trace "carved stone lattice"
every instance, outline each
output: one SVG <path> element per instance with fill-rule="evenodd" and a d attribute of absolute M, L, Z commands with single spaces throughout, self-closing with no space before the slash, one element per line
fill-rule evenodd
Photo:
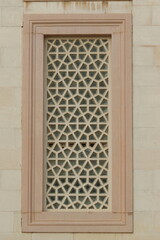
<path fill-rule="evenodd" d="M 92 210 L 109 209 L 110 198 L 109 175 L 110 171 L 109 152 L 109 75 L 108 69 L 109 67 L 109 38 L 82 38 L 79 39 L 73 38 L 46 38 L 46 49 L 47 53 L 46 60 L 47 65 L 46 70 L 46 96 L 47 100 L 46 109 L 46 123 L 45 127 L 46 145 L 45 155 L 46 161 L 46 210 Z"/>

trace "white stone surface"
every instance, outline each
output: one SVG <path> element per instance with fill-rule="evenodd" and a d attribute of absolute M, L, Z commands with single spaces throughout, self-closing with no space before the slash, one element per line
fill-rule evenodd
<path fill-rule="evenodd" d="M 0 129 L 7 128 L 21 128 L 21 110 L 19 106 L 19 108 L 15 107 L 5 107 L 0 109 Z"/>
<path fill-rule="evenodd" d="M 111 13 L 131 13 L 132 10 L 131 5 L 132 7 L 132 2 L 128 1 L 129 2 L 123 1 L 125 2 L 121 1 L 123 2 L 115 1 L 110 1 L 108 4 L 108 12 Z"/>
<path fill-rule="evenodd" d="M 16 190 L 8 191 L 4 190 L 2 192 L 0 189 L 0 212 L 7 212 L 20 211 L 21 209 L 21 195 L 20 191 L 14 191 Z"/>
<path fill-rule="evenodd" d="M 152 128 L 160 127 L 160 108 L 156 107 L 146 107 L 140 106 L 136 108 L 135 107 L 134 114 L 134 127 L 142 128 L 146 127 L 146 128 L 150 127 L 150 128 L 154 127 Z"/>
<path fill-rule="evenodd" d="M 13 212 L 13 232 L 16 233 L 20 233 L 21 231 L 21 211 L 17 212 Z"/>
<path fill-rule="evenodd" d="M 154 231 L 158 233 L 160 236 L 160 211 L 156 211 L 154 215 L 153 225 L 154 227 Z"/>
<path fill-rule="evenodd" d="M 151 170 L 135 170 L 134 175 L 135 179 L 134 186 L 135 195 L 137 192 L 148 193 L 152 193 L 153 189 L 153 171 Z"/>
<path fill-rule="evenodd" d="M 15 170 L 4 170 L 2 171 L 1 169 L 0 174 L 0 190 L 9 191 L 9 190 L 14 191 L 21 190 L 21 171 Z"/>
<path fill-rule="evenodd" d="M 160 169 L 157 169 L 153 171 L 153 188 L 154 194 L 159 195 L 160 198 Z"/>
<path fill-rule="evenodd" d="M 78 233 L 80 234 L 75 233 L 74 236 L 74 240 L 89 240 L 87 239 L 98 240 L 96 239 L 101 240 L 116 240 L 116 235 L 114 233 L 112 234 L 94 233 L 84 233 L 82 234 Z"/>
<path fill-rule="evenodd" d="M 21 87 L 22 83 L 22 69 L 21 67 L 17 68 L 19 67 L 12 67 L 8 66 L 6 67 L 1 67 L 0 70 L 0 87 Z"/>
<path fill-rule="evenodd" d="M 23 233 L 17 233 L 19 234 L 15 233 L 10 233 L 2 234 L 4 233 L 1 234 L 0 232 L 0 239 L 5 240 L 32 240 L 31 236 L 32 238 L 31 234 L 25 233 L 21 234 Z"/>
<path fill-rule="evenodd" d="M 149 6 L 134 6 L 133 9 L 133 24 L 137 26 L 145 25 L 149 26 L 147 25 L 151 25 L 152 19 L 152 8 Z"/>
<path fill-rule="evenodd" d="M 22 46 L 21 37 L 22 31 L 20 27 L 16 27 L 16 26 L 14 27 L 1 27 L 0 30 L 0 48 L 10 48 L 8 47 L 15 48 L 20 48 Z"/>
<path fill-rule="evenodd" d="M 140 86 L 142 87 L 134 87 L 134 102 L 133 100 L 134 107 L 140 107 L 138 106 L 145 107 L 160 107 L 160 99 L 159 95 L 160 91 L 160 86 L 150 86 L 144 87 Z"/>
<path fill-rule="evenodd" d="M 159 240 L 159 234 L 153 233 L 149 234 L 143 233 L 140 234 L 136 233 L 135 234 L 131 235 L 133 234 L 123 234 L 121 239 L 120 240 L 151 240 L 149 239 Z M 120 239 L 116 239 L 118 240 Z"/>
<path fill-rule="evenodd" d="M 154 62 L 156 66 L 160 67 L 160 46 L 158 46 L 154 48 Z"/>
<path fill-rule="evenodd" d="M 153 6 L 152 9 L 152 25 L 160 25 L 160 18 L 159 14 L 160 10 L 160 6 Z"/>
<path fill-rule="evenodd" d="M 18 108 L 21 107 L 21 88 L 17 88 L 3 87 L 1 88 L 0 86 L 0 108 L 3 109 L 6 107 L 8 107 L 8 109 L 12 107 L 12 108 L 14 107 Z"/>
<path fill-rule="evenodd" d="M 135 151 L 140 149 L 147 150 L 151 150 L 149 151 L 155 150 L 159 150 L 160 146 L 160 128 L 135 128 L 134 135 L 134 145 Z M 155 159 L 154 158 L 154 155 L 153 155 L 151 160 Z"/>
<path fill-rule="evenodd" d="M 16 170 L 21 168 L 21 148 L 15 147 L 14 149 L 13 146 L 9 146 L 6 148 L 1 146 L 0 151 L 0 169 L 3 170 L 7 170 L 5 169 L 12 170 Z"/>
<path fill-rule="evenodd" d="M 1 67 L 5 67 L 6 68 L 8 66 L 17 68 L 18 66 L 18 68 L 22 66 L 22 65 L 21 49 L 20 48 L 12 47 L 13 48 L 6 47 L 8 48 L 2 48 L 1 51 Z"/>
<path fill-rule="evenodd" d="M 11 0 L 0 0 L 0 7 L 3 6 L 9 6 L 7 7 L 16 6 L 16 7 L 19 6 L 23 6 L 23 1 L 21 0 L 13 0 L 15 1 Z"/>
<path fill-rule="evenodd" d="M 154 0 L 133 0 L 133 5 L 143 6 L 147 5 L 148 7 L 148 5 L 151 6 Z"/>
<path fill-rule="evenodd" d="M 137 145 L 135 149 L 134 147 L 134 169 L 149 169 L 147 170 L 154 169 L 160 169 L 160 163 L 159 158 L 160 154 L 160 150 L 159 148 L 155 149 L 147 148 L 138 148 L 138 146 Z"/>
<path fill-rule="evenodd" d="M 147 46 L 147 45 L 151 46 L 155 46 L 159 45 L 160 33 L 160 26 L 134 26 L 134 35 L 133 39 L 134 39 L 133 41 L 135 45 L 142 45 Z"/>
<path fill-rule="evenodd" d="M 15 149 L 21 147 L 21 130 L 19 129 L 10 129 L 6 128 L 8 129 L 0 129 L 0 149 L 3 148 L 1 149 L 6 149 L 7 152 L 8 148 L 11 149 Z"/>
<path fill-rule="evenodd" d="M 63 233 L 59 233 L 51 234 L 52 233 L 44 234 L 40 234 L 34 233 L 36 234 L 32 234 L 32 240 L 76 240 L 73 238 L 73 234 L 68 233 L 64 234 L 66 233 L 61 234 Z"/>
<path fill-rule="evenodd" d="M 11 212 L 0 212 L 0 233 L 8 233 L 13 232 L 13 213 Z"/>
<path fill-rule="evenodd" d="M 160 69 L 159 67 L 151 66 L 134 66 L 133 76 L 134 78 L 133 85 L 138 87 L 141 86 L 160 86 L 160 79 L 159 77 L 160 73 Z M 138 62 L 139 61 L 136 61 L 136 65 Z M 146 61 L 148 61 L 147 59 Z"/>
<path fill-rule="evenodd" d="M 134 47 L 133 56 L 133 60 L 134 66 L 153 66 L 154 64 L 154 48 L 152 47 Z"/>
<path fill-rule="evenodd" d="M 154 228 L 153 225 L 153 221 L 154 213 L 152 212 L 147 211 L 145 212 L 135 212 L 134 215 L 134 220 L 135 218 L 134 225 L 134 229 L 135 233 L 144 234 L 149 235 L 147 234 L 152 234 Z"/>
<path fill-rule="evenodd" d="M 23 8 L 21 7 L 2 7 L 1 10 L 1 20 L 2 18 L 1 22 L 2 26 L 22 26 L 23 18 Z"/>
<path fill-rule="evenodd" d="M 134 211 L 141 212 L 152 212 L 154 209 L 154 204 L 155 204 L 154 200 L 154 196 L 151 194 L 139 192 L 135 194 L 134 197 Z"/>

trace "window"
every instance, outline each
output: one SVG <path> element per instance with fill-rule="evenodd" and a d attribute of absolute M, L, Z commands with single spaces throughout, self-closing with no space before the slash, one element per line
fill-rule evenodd
<path fill-rule="evenodd" d="M 46 197 L 47 201 L 46 210 L 67 210 L 71 209 L 75 211 L 82 210 L 92 210 L 103 209 L 108 210 L 110 205 L 109 193 L 111 189 L 109 181 L 111 169 L 109 161 L 109 145 L 108 141 L 109 127 L 108 98 L 109 100 L 109 78 L 108 74 L 109 56 L 109 38 L 94 38 L 78 37 L 58 38 L 50 37 L 46 39 L 46 45 L 45 52 L 47 52 L 46 87 L 46 97 L 45 102 L 47 103 L 46 116 L 46 146 L 45 157 L 47 162 L 46 177 Z"/>
<path fill-rule="evenodd" d="M 131 84 L 131 22 L 129 14 L 111 14 L 104 15 L 26 15 L 24 19 L 24 70 L 23 93 L 23 186 L 22 227 L 24 232 L 132 232 L 132 140 L 131 135 L 132 131 Z"/>

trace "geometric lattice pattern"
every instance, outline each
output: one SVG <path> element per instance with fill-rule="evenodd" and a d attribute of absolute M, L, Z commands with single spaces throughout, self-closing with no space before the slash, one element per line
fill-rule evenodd
<path fill-rule="evenodd" d="M 108 69 L 109 65 L 109 38 L 46 38 L 47 59 L 46 76 L 47 99 L 46 114 L 47 122 L 45 127 L 46 131 L 46 166 L 47 170 L 46 179 L 46 206 L 47 210 L 91 210 L 108 209 L 110 200 L 109 180 L 108 178 L 110 169 L 109 158 L 109 108 L 109 73 Z"/>

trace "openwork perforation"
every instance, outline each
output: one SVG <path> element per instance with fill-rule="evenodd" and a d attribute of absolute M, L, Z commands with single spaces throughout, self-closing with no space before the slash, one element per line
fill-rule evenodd
<path fill-rule="evenodd" d="M 74 38 L 46 38 L 46 49 L 47 53 L 46 60 L 46 87 L 47 91 L 46 118 L 46 148 L 45 152 L 46 162 L 46 210 L 86 210 L 109 209 L 110 199 L 110 188 L 109 183 L 110 165 L 109 156 L 110 152 L 109 147 L 109 135 L 110 131 L 109 122 L 109 69 L 108 71 L 110 61 L 109 50 L 109 38 L 82 38 L 78 39 Z"/>

